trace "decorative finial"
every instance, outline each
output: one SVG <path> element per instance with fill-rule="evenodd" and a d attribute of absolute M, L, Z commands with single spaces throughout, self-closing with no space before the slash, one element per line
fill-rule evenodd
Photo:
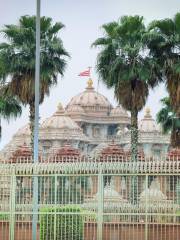
<path fill-rule="evenodd" d="M 151 117 L 151 111 L 149 107 L 147 107 L 145 111 L 145 117 Z"/>
<path fill-rule="evenodd" d="M 93 88 L 93 82 L 91 78 L 89 78 L 89 80 L 87 82 L 87 88 Z"/>
<path fill-rule="evenodd" d="M 64 113 L 64 109 L 62 104 L 60 102 L 57 106 L 57 112 L 55 113 Z"/>
<path fill-rule="evenodd" d="M 59 102 L 58 106 L 57 107 L 58 111 L 61 110 L 63 110 L 63 107 L 61 103 Z"/>

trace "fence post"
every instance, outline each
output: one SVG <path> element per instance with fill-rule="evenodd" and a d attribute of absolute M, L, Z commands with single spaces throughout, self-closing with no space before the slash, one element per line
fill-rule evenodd
<path fill-rule="evenodd" d="M 57 197 L 57 175 L 55 175 L 55 179 L 54 188 L 55 189 L 54 196 L 54 204 L 55 208 L 54 213 L 54 240 L 56 240 L 56 229 L 57 215 L 56 211 Z"/>
<path fill-rule="evenodd" d="M 145 201 L 145 240 L 148 240 L 148 214 L 147 216 L 148 212 L 148 207 L 147 209 L 148 205 L 148 197 L 146 194 Z M 146 192 L 147 194 L 148 184 L 148 176 L 146 173 L 145 178 L 145 186 Z"/>
<path fill-rule="evenodd" d="M 98 180 L 98 214 L 97 221 L 98 219 L 97 224 L 97 239 L 99 240 L 103 240 L 102 234 L 103 228 L 103 211 L 104 195 L 103 197 L 104 193 L 103 179 L 101 163 L 99 163 Z"/>
<path fill-rule="evenodd" d="M 10 233 L 10 240 L 14 240 L 15 224 L 15 201 L 16 185 L 16 177 L 14 169 L 14 167 L 11 175 L 11 182 L 10 197 L 10 223 L 9 221 L 10 227 L 9 225 Z"/>

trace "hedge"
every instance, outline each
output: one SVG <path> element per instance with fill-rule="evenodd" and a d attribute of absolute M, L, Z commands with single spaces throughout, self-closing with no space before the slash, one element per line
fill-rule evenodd
<path fill-rule="evenodd" d="M 70 205 L 66 206 L 58 207 L 49 207 L 43 208 L 39 211 L 41 211 L 40 218 L 40 240 L 48 240 L 52 239 L 61 240 L 83 240 L 83 218 L 81 214 L 80 213 L 82 212 L 81 208 L 76 206 Z M 55 232 L 56 234 L 56 239 L 55 236 Z"/>
<path fill-rule="evenodd" d="M 2 221 L 9 220 L 9 215 L 8 214 L 0 213 L 0 220 Z"/>

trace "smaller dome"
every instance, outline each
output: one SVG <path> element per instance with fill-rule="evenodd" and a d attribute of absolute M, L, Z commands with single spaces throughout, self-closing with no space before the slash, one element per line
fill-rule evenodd
<path fill-rule="evenodd" d="M 145 201 L 153 203 L 151 202 L 159 202 L 159 203 L 165 200 L 167 200 L 167 198 L 165 194 L 164 195 L 160 189 L 160 185 L 158 179 L 156 179 L 152 181 L 150 188 L 144 190 L 140 195 L 140 201 L 143 202 Z"/>
<path fill-rule="evenodd" d="M 16 137 L 17 136 L 29 136 L 31 134 L 29 124 L 27 124 L 21 128 L 16 132 L 14 136 Z"/>
<path fill-rule="evenodd" d="M 41 125 L 41 129 L 46 128 L 54 128 L 58 129 L 62 128 L 73 129 L 80 129 L 78 125 L 69 117 L 65 115 L 65 112 L 61 104 L 59 104 L 57 108 L 57 111 L 50 117 L 44 120 L 44 121 Z"/>
<path fill-rule="evenodd" d="M 104 189 L 104 199 L 106 200 L 110 200 L 110 199 L 114 200 L 112 199 L 116 200 L 114 199 L 118 200 L 122 200 L 122 198 L 118 192 L 112 188 L 111 183 L 109 184 L 107 183 Z"/>
<path fill-rule="evenodd" d="M 57 109 L 56 113 L 60 114 L 64 114 L 64 110 L 63 105 L 59 102 L 58 106 L 57 104 Z"/>
<path fill-rule="evenodd" d="M 65 144 L 65 145 L 57 150 L 54 155 L 52 159 L 50 159 L 50 162 L 67 162 L 80 161 L 82 156 L 81 152 L 77 149 L 73 147 L 69 144 Z"/>
<path fill-rule="evenodd" d="M 140 121 L 139 128 L 140 132 L 157 132 L 158 130 L 158 129 L 157 125 L 155 121 L 152 117 L 150 111 L 150 110 L 151 109 L 147 108 L 143 119 Z"/>
<path fill-rule="evenodd" d="M 126 202 L 118 192 L 114 189 L 114 185 L 113 185 L 112 181 L 109 183 L 107 182 L 104 188 L 104 202 L 108 202 L 110 203 L 115 202 L 119 203 L 119 201 L 121 202 L 125 201 Z M 98 199 L 99 195 L 98 193 L 97 193 L 94 198 L 94 199 Z"/>
<path fill-rule="evenodd" d="M 83 131 L 73 119 L 66 115 L 66 114 L 61 104 L 59 104 L 56 112 L 50 117 L 44 120 L 40 127 L 40 139 L 63 139 L 80 140 L 87 141 L 87 137 L 83 134 Z"/>
<path fill-rule="evenodd" d="M 137 158 L 138 161 L 145 161 L 145 155 L 143 149 L 138 147 L 138 151 Z M 131 161 L 131 150 L 130 148 L 127 152 L 126 150 L 126 153 L 127 159 Z"/>
<path fill-rule="evenodd" d="M 122 209 L 126 211 L 127 209 L 131 209 L 132 205 L 125 199 L 116 191 L 113 183 L 112 180 L 109 182 L 107 182 L 104 188 L 103 200 L 104 204 L 104 210 L 107 212 L 122 212 Z M 99 197 L 99 193 L 97 192 L 92 199 L 90 198 L 85 200 L 85 202 L 83 205 L 83 206 L 85 209 L 89 209 L 94 211 L 98 207 L 97 204 Z"/>
<path fill-rule="evenodd" d="M 12 155 L 9 160 L 10 163 L 27 163 L 32 162 L 32 153 L 30 148 L 24 143 L 22 146 L 20 146 L 17 150 L 12 153 Z"/>
<path fill-rule="evenodd" d="M 14 134 L 12 139 L 10 143 L 7 145 L 7 149 L 5 150 L 6 152 L 8 148 L 8 151 L 12 151 L 17 150 L 18 147 L 23 145 L 25 142 L 28 146 L 29 145 L 31 140 L 30 139 L 31 133 L 30 129 L 29 124 L 27 124 L 21 128 Z"/>
<path fill-rule="evenodd" d="M 110 116 L 116 117 L 119 116 L 124 116 L 128 117 L 127 111 L 119 105 L 118 106 L 112 109 L 110 113 Z"/>
<path fill-rule="evenodd" d="M 101 161 L 126 161 L 126 156 L 124 151 L 123 148 L 122 148 L 116 144 L 112 143 L 107 146 L 108 147 L 103 148 L 100 154 L 100 157 Z"/>
<path fill-rule="evenodd" d="M 172 148 L 174 149 L 170 149 L 169 153 L 168 151 L 168 156 L 167 160 L 169 160 L 174 161 L 172 160 L 177 161 L 177 160 L 180 161 L 180 148 Z"/>

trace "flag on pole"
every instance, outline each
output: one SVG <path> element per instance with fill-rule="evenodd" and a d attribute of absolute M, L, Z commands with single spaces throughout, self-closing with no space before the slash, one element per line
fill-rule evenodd
<path fill-rule="evenodd" d="M 79 73 L 81 74 L 77 75 L 83 77 L 85 76 L 90 77 L 90 68 L 89 66 L 88 70 L 86 70 L 82 72 Z"/>

